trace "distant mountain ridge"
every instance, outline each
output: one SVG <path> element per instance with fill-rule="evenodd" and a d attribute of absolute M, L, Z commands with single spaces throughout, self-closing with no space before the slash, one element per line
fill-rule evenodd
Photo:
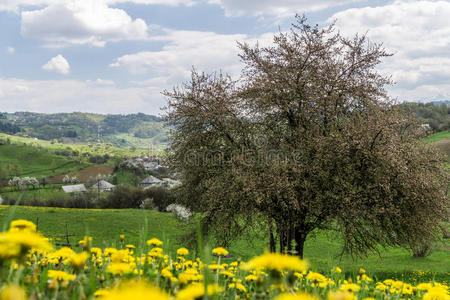
<path fill-rule="evenodd" d="M 164 144 L 168 142 L 168 138 L 167 131 L 161 118 L 156 116 L 141 113 L 124 115 L 114 115 L 110 114 L 106 115 L 81 112 L 48 114 L 28 112 L 17 112 L 13 113 L 0 113 L 0 132 L 41 139 L 46 140 L 56 140 L 66 143 L 94 143 L 99 141 L 111 143 L 116 146 L 123 147 L 135 146 L 140 147 L 148 147 L 155 144 Z"/>

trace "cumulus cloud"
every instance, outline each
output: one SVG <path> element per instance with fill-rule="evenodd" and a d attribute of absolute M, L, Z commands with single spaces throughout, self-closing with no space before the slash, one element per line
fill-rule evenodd
<path fill-rule="evenodd" d="M 350 36 L 357 32 L 362 33 L 367 32 L 370 39 L 375 42 L 382 42 L 386 48 L 395 55 L 386 59 L 384 63 L 380 65 L 380 71 L 387 75 L 391 75 L 396 84 L 390 91 L 392 95 L 398 97 L 402 100 L 417 100 L 422 99 L 428 94 L 428 98 L 444 96 L 449 94 L 448 84 L 450 76 L 450 60 L 448 56 L 450 44 L 450 1 L 394 1 L 393 3 L 383 6 L 348 9 L 334 14 L 328 21 L 337 19 L 337 25 L 342 34 Z"/>
<path fill-rule="evenodd" d="M 42 66 L 42 69 L 48 71 L 53 71 L 62 74 L 67 75 L 70 71 L 70 66 L 68 62 L 62 55 L 58 54 L 58 55 L 49 60 L 47 63 Z"/>
<path fill-rule="evenodd" d="M 360 2 L 364 0 L 317 0 L 313 1 L 307 0 L 280 0 L 276 1 L 270 0 L 248 0 L 244 1 L 240 0 L 209 0 L 209 4 L 218 4 L 223 8 L 227 16 L 232 16 L 251 15 L 255 16 L 266 15 L 270 15 L 284 17 L 292 17 L 294 13 L 299 13 L 312 11 L 316 11 L 336 6 L 344 5 L 355 2 Z"/>
<path fill-rule="evenodd" d="M 160 93 L 159 87 L 151 86 L 127 88 L 119 88 L 115 86 L 107 85 L 94 85 L 85 81 L 71 80 L 27 80 L 7 78 L 0 78 L 0 103 L 2 110 L 11 112 L 24 110 L 29 111 L 51 113 L 80 111 L 84 112 L 107 113 L 130 113 L 143 112 L 151 114 L 159 114 L 161 106 L 164 106 L 164 100 Z"/>
<path fill-rule="evenodd" d="M 98 78 L 94 81 L 92 81 L 94 83 L 98 85 L 113 85 L 116 83 L 112 80 L 109 80 Z M 91 81 L 87 81 L 90 82 L 91 82 Z"/>
<path fill-rule="evenodd" d="M 109 7 L 106 2 L 95 0 L 84 0 L 82 1 L 68 0 L 58 2 L 37 10 L 25 11 L 21 12 L 21 34 L 26 37 L 30 37 L 40 39 L 48 42 L 50 46 L 56 47 L 72 45 L 79 45 L 86 44 L 99 47 L 103 47 L 108 42 L 113 42 L 123 40 L 138 40 L 147 38 L 147 33 L 148 27 L 145 21 L 138 18 L 133 20 L 124 10 L 116 8 Z"/>
<path fill-rule="evenodd" d="M 188 78 L 193 67 L 200 71 L 211 72 L 220 70 L 234 77 L 238 76 L 242 67 L 238 54 L 239 50 L 237 46 L 237 41 L 253 44 L 257 41 L 261 44 L 267 44 L 271 42 L 273 34 L 269 33 L 254 37 L 243 34 L 219 34 L 211 32 L 166 30 L 167 35 L 155 37 L 154 40 L 165 41 L 167 44 L 159 51 L 144 51 L 125 55 L 118 58 L 109 66 L 114 67 L 123 67 L 133 74 L 143 74 L 150 73 L 155 77 L 149 80 L 153 82 L 159 82 L 169 86 L 180 83 Z M 138 82 L 140 85 L 146 82 Z"/>
<path fill-rule="evenodd" d="M 7 47 L 6 50 L 7 53 L 10 54 L 14 54 L 15 52 L 15 48 L 11 47 Z"/>
<path fill-rule="evenodd" d="M 0 11 L 5 11 L 20 12 L 21 7 L 28 6 L 45 6 L 57 4 L 62 4 L 72 2 L 75 0 L 2 0 L 0 3 Z M 127 3 L 131 3 L 147 5 L 156 5 L 154 4 L 162 5 L 166 5 L 173 6 L 182 5 L 191 6 L 195 4 L 195 0 L 96 0 L 96 2 L 101 2 L 107 4 Z M 81 0 L 77 2 L 82 2 L 86 0 Z"/>

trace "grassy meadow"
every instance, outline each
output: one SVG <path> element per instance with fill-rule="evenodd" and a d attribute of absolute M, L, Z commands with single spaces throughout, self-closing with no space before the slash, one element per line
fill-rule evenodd
<path fill-rule="evenodd" d="M 430 143 L 436 142 L 444 140 L 450 140 L 450 131 L 442 131 L 430 135 L 425 138 L 425 142 Z"/>
<path fill-rule="evenodd" d="M 52 177 L 61 174 L 75 172 L 88 166 L 90 164 L 87 163 L 69 159 L 66 157 L 57 155 L 39 148 L 31 147 L 27 145 L 13 144 L 0 145 L 0 163 L 6 166 L 9 164 L 16 166 L 17 170 L 11 172 L 22 177 L 26 176 L 39 178 L 42 177 Z"/>
<path fill-rule="evenodd" d="M 70 238 L 72 244 L 80 240 L 86 235 L 94 237 L 93 245 L 100 247 L 117 246 L 119 235 L 123 233 L 126 237 L 126 243 L 137 245 L 154 236 L 164 241 L 165 248 L 172 256 L 178 248 L 184 245 L 182 237 L 190 231 L 190 226 L 177 220 L 169 213 L 163 213 L 151 210 L 126 209 L 122 210 L 75 209 L 27 207 L 0 206 L 0 223 L 5 229 L 11 219 L 26 219 L 34 222 L 38 221 L 39 230 L 48 235 L 64 235 L 66 223 L 70 234 L 76 235 Z M 305 256 L 311 263 L 313 269 L 325 273 L 337 266 L 341 267 L 344 271 L 352 274 L 357 273 L 361 267 L 380 279 L 394 277 L 412 282 L 418 280 L 437 278 L 441 281 L 450 282 L 450 241 L 443 242 L 435 246 L 430 256 L 423 258 L 413 258 L 411 253 L 403 249 L 395 248 L 380 251 L 380 254 L 373 254 L 368 257 L 354 260 L 349 256 L 339 257 L 340 244 L 339 239 L 328 233 L 323 233 L 307 240 L 305 248 Z M 227 247 L 234 258 L 241 258 L 247 260 L 256 255 L 262 254 L 268 246 L 268 241 L 255 230 L 254 238 L 250 240 L 245 237 L 235 242 Z M 219 246 L 221 241 L 215 241 L 213 246 Z"/>
<path fill-rule="evenodd" d="M 0 133 L 0 140 L 8 140 L 13 144 L 27 145 L 39 148 L 47 149 L 51 151 L 61 151 L 66 150 L 77 151 L 80 153 L 88 153 L 94 155 L 105 155 L 121 157 L 139 156 L 148 154 L 150 151 L 156 153 L 161 153 L 161 147 L 154 147 L 149 149 L 148 145 L 142 148 L 119 148 L 107 143 L 72 144 L 56 143 L 49 141 L 11 135 Z"/>

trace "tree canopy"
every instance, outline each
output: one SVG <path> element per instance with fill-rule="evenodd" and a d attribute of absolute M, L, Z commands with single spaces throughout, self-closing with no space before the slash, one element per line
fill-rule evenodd
<path fill-rule="evenodd" d="M 439 222 L 448 217 L 449 207 L 447 197 L 448 173 L 442 169 L 442 159 L 433 148 L 421 141 L 422 130 L 417 122 L 389 98 L 384 88 L 391 81 L 378 73 L 375 68 L 383 58 L 389 55 L 381 45 L 370 42 L 363 34 L 347 38 L 337 33 L 333 25 L 326 27 L 310 26 L 304 17 L 298 16 L 289 32 L 281 32 L 274 36 L 273 45 L 262 47 L 239 43 L 240 57 L 244 65 L 240 78 L 235 80 L 221 73 L 205 74 L 193 70 L 191 80 L 164 93 L 168 98 L 166 119 L 173 129 L 170 148 L 173 167 L 182 175 L 184 201 L 192 210 L 202 212 L 203 221 L 224 243 L 258 222 L 266 222 L 270 237 L 272 252 L 276 249 L 273 236 L 275 231 L 280 242 L 279 251 L 291 251 L 291 241 L 295 240 L 295 252 L 303 257 L 303 246 L 307 236 L 317 229 L 334 229 L 344 241 L 343 251 L 353 254 L 363 254 L 382 246 L 409 246 L 438 238 Z"/>

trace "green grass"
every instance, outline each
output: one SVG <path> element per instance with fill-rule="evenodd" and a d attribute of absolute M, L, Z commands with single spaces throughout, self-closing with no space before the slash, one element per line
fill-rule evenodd
<path fill-rule="evenodd" d="M 23 145 L 23 144 L 46 149 L 53 151 L 72 150 L 82 153 L 89 153 L 93 155 L 105 155 L 121 157 L 130 157 L 146 155 L 149 153 L 148 145 L 141 149 L 123 148 L 116 147 L 106 143 L 73 144 L 53 143 L 49 141 L 11 135 L 0 133 L 0 140 L 9 140 L 11 143 Z M 161 145 L 157 147 L 150 148 L 150 152 L 154 153 L 161 154 L 163 146 Z"/>
<path fill-rule="evenodd" d="M 28 207 L 16 207 L 0 206 L 0 224 L 8 224 L 12 214 L 14 219 L 22 218 L 36 222 L 39 217 L 39 228 L 43 233 L 56 235 L 65 234 L 65 224 L 68 224 L 69 233 L 77 235 L 71 241 L 77 241 L 85 235 L 94 236 L 94 245 L 102 247 L 113 245 L 117 245 L 120 234 L 126 234 L 126 242 L 138 245 L 140 234 L 145 226 L 148 231 L 144 238 L 157 237 L 165 241 L 166 249 L 173 254 L 178 247 L 183 246 L 181 237 L 189 231 L 188 226 L 174 219 L 171 214 L 154 211 L 129 209 L 121 210 L 92 210 Z M 328 272 L 337 265 L 347 272 L 356 273 L 361 267 L 381 278 L 393 277 L 410 281 L 429 279 L 435 276 L 442 281 L 450 281 L 450 259 L 450 251 L 443 249 L 434 249 L 432 254 L 425 258 L 413 258 L 410 252 L 397 248 L 389 249 L 382 251 L 380 256 L 375 254 L 363 259 L 354 260 L 346 256 L 339 258 L 340 242 L 326 234 L 319 234 L 314 238 L 308 239 L 305 246 L 305 256 L 311 263 L 312 269 L 324 272 Z M 243 238 L 230 245 L 229 249 L 231 254 L 246 260 L 255 255 L 263 253 L 266 249 L 268 241 L 265 237 L 256 235 L 251 240 Z M 439 246 L 449 249 L 450 243 L 448 242 Z M 417 275 L 419 271 L 424 272 L 424 275 Z"/>
<path fill-rule="evenodd" d="M 0 223 L 5 230 L 5 225 L 9 224 L 10 218 L 17 219 L 26 219 L 35 222 L 39 219 L 38 225 L 41 232 L 48 235 L 61 235 L 65 234 L 65 227 L 68 223 L 68 229 L 70 234 L 75 234 L 75 237 L 70 237 L 72 245 L 87 235 L 94 237 L 93 245 L 101 247 L 117 245 L 118 243 L 120 234 L 125 234 L 127 243 L 138 245 L 139 241 L 139 236 L 143 228 L 148 227 L 148 233 L 145 238 L 157 237 L 163 240 L 170 251 L 174 252 L 180 245 L 180 237 L 185 231 L 185 227 L 168 213 L 160 213 L 156 211 L 127 209 L 123 210 L 96 210 L 55 208 L 29 207 L 0 206 Z"/>
<path fill-rule="evenodd" d="M 118 184 L 136 186 L 144 179 L 147 175 L 136 176 L 133 171 L 124 169 L 122 169 L 117 171 L 113 174 L 116 176 Z"/>
<path fill-rule="evenodd" d="M 26 145 L 12 144 L 7 144 L 3 145 L 0 145 L 0 163 L 6 165 L 11 164 L 19 167 L 15 174 L 9 174 L 11 177 L 16 175 L 19 176 L 48 177 L 55 176 L 59 174 L 68 173 L 76 171 L 86 167 L 88 163 L 80 163 L 79 161 L 71 160 L 65 157 L 56 155 L 42 149 Z"/>
<path fill-rule="evenodd" d="M 426 143 L 431 143 L 447 139 L 450 139 L 450 131 L 443 131 L 439 132 L 432 134 L 428 136 L 424 139 Z"/>

